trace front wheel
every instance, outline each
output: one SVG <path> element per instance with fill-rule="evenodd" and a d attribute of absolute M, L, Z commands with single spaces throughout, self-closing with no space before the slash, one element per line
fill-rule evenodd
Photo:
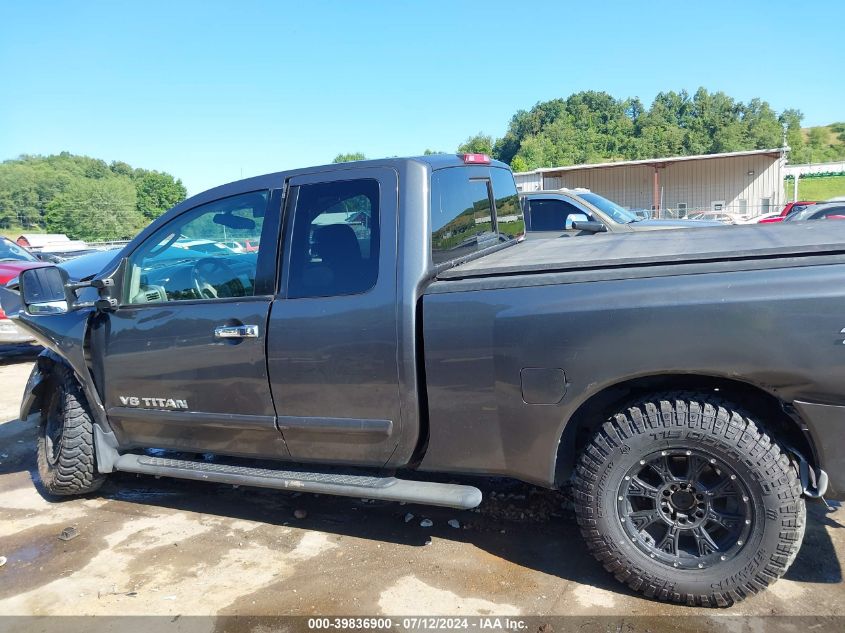
<path fill-rule="evenodd" d="M 751 421 L 723 402 L 688 398 L 688 394 L 669 394 L 640 402 L 613 416 L 594 436 L 580 457 L 574 484 L 576 514 L 581 531 L 591 552 L 617 579 L 649 597 L 692 605 L 728 606 L 762 590 L 785 573 L 799 551 L 807 516 L 797 473 L 787 455 Z"/>
<path fill-rule="evenodd" d="M 46 492 L 53 495 L 62 496 L 86 494 L 97 490 L 105 480 L 105 476 L 97 471 L 93 439 L 93 423 L 86 400 L 71 370 L 63 365 L 55 364 L 52 371 L 50 390 L 40 414 L 39 429 L 37 441 L 37 460 L 39 475 Z"/>

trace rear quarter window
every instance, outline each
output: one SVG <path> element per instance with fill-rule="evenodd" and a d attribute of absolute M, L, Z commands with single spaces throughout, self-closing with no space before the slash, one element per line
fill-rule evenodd
<path fill-rule="evenodd" d="M 500 234 L 509 238 L 515 238 L 525 233 L 525 224 L 512 172 L 506 169 L 496 168 L 491 168 L 490 171 L 495 201 L 497 228 Z"/>
<path fill-rule="evenodd" d="M 434 265 L 467 256 L 480 249 L 498 242 L 498 234 L 494 232 L 491 196 L 491 183 L 489 178 L 475 177 L 476 171 L 463 168 L 453 168 L 436 171 L 432 174 L 431 195 L 431 228 L 432 258 Z"/>
<path fill-rule="evenodd" d="M 525 225 L 516 187 L 511 171 L 504 168 L 457 167 L 439 170 L 432 173 L 431 188 L 431 230 L 432 260 L 435 265 L 463 258 L 481 249 L 498 244 L 503 238 L 512 239 L 524 233 Z"/>

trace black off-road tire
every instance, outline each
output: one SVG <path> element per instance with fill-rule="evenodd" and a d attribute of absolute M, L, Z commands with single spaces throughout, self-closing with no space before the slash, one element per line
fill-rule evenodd
<path fill-rule="evenodd" d="M 51 495 L 62 496 L 81 495 L 95 491 L 104 483 L 106 476 L 97 470 L 93 437 L 93 422 L 87 402 L 71 370 L 64 365 L 56 364 L 52 369 L 45 401 L 40 413 L 37 443 L 37 463 L 39 475 L 45 491 Z"/>
<path fill-rule="evenodd" d="M 806 522 L 806 509 L 795 465 L 784 451 L 734 406 L 710 394 L 676 392 L 647 398 L 610 417 L 586 446 L 577 465 L 573 488 L 577 521 L 590 551 L 619 581 L 650 598 L 691 605 L 727 607 L 763 590 L 786 572 L 800 549 Z M 681 479 L 697 468 L 706 476 L 732 479 L 720 489 L 732 491 L 724 503 L 739 504 L 743 518 L 725 522 L 728 527 L 741 533 L 732 546 L 724 545 L 711 552 L 698 530 L 687 537 L 677 537 L 677 521 L 697 520 L 695 507 L 685 508 L 701 499 L 701 516 L 708 516 L 714 488 L 679 483 L 674 487 L 690 494 L 678 498 L 683 507 L 679 516 L 670 484 L 680 463 Z M 656 512 L 632 510 L 632 504 L 647 496 L 656 498 Z M 632 482 L 652 477 L 657 494 Z M 684 552 L 678 538 L 693 539 L 695 546 Z M 653 537 L 645 532 L 663 530 L 663 522 L 668 535 Z M 698 523 L 708 529 L 723 530 L 720 524 Z M 668 460 L 672 461 L 668 476 L 659 474 Z M 684 468 L 684 455 L 703 455 L 698 462 L 692 456 Z M 708 561 L 701 569 L 695 560 Z"/>

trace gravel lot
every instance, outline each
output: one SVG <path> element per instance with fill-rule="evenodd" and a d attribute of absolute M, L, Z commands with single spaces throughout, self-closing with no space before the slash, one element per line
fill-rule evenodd
<path fill-rule="evenodd" d="M 500 615 L 648 616 L 648 630 L 679 630 L 679 616 L 698 616 L 697 622 L 706 629 L 732 631 L 757 630 L 730 616 L 845 616 L 845 593 L 840 562 L 845 556 L 845 511 L 812 503 L 805 544 L 788 575 L 763 594 L 727 610 L 701 610 L 661 604 L 639 598 L 603 571 L 584 548 L 565 496 L 506 481 L 495 498 L 485 488 L 485 502 L 477 513 L 280 492 L 125 475 L 113 476 L 99 494 L 90 498 L 48 503 L 39 492 L 34 462 L 34 425 L 17 419 L 17 407 L 33 358 L 31 348 L 6 349 L 0 365 L 0 555 L 8 560 L 0 569 L 0 615 L 94 614 L 224 615 L 419 615 L 423 614 Z M 66 542 L 56 538 L 65 527 L 76 527 L 80 536 Z M 801 625 L 802 630 L 825 630 L 831 623 L 819 621 L 818 628 Z M 214 620 L 207 617 L 200 628 L 214 629 Z M 419 526 L 424 517 L 434 522 L 432 527 Z M 451 518 L 461 523 L 458 529 L 447 524 Z M 305 519 L 294 518 L 297 510 L 306 512 Z"/>

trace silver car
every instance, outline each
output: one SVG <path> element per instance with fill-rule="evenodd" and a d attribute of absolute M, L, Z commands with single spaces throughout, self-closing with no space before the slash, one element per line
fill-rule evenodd
<path fill-rule="evenodd" d="M 614 202 L 600 195 L 585 189 L 563 189 L 523 193 L 520 197 L 525 220 L 526 237 L 540 237 L 580 235 L 603 232 L 630 232 L 714 226 L 724 226 L 722 222 L 666 219 L 644 219 Z"/>

